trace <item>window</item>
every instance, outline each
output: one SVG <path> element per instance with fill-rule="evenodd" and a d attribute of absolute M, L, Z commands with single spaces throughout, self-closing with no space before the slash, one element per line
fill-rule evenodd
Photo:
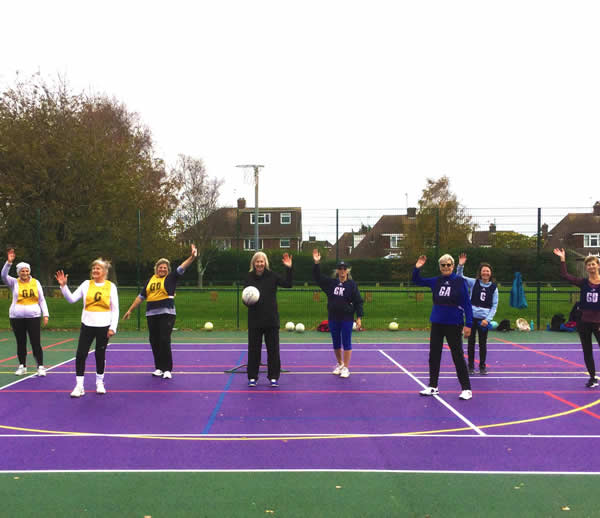
<path fill-rule="evenodd" d="M 600 247 L 600 234 L 584 234 L 584 247 L 596 247 L 594 248 Z"/>
<path fill-rule="evenodd" d="M 244 250 L 256 250 L 255 246 L 254 245 L 254 239 L 245 239 L 244 242 Z M 263 240 L 259 239 L 260 250 L 261 249 L 263 248 Z"/>
<path fill-rule="evenodd" d="M 220 250 L 224 250 L 231 249 L 231 240 L 229 239 L 217 239 L 212 242 L 214 247 Z"/>
<path fill-rule="evenodd" d="M 292 217 L 291 213 L 281 213 L 280 216 L 280 223 L 283 225 L 291 224 Z"/>
<path fill-rule="evenodd" d="M 259 213 L 258 218 L 258 224 L 261 225 L 266 224 L 270 224 L 271 222 L 271 214 L 269 213 Z M 251 212 L 250 217 L 250 222 L 252 225 L 255 224 L 255 214 Z"/>
<path fill-rule="evenodd" d="M 291 244 L 291 240 L 288 238 L 283 238 L 281 239 L 280 240 L 280 248 L 290 248 Z"/>
<path fill-rule="evenodd" d="M 403 234 L 393 234 L 389 236 L 390 238 L 390 248 L 399 248 L 400 246 L 400 242 L 403 238 Z"/>

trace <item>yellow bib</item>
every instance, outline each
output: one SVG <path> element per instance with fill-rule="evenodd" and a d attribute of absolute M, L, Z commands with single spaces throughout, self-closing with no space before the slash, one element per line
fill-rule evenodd
<path fill-rule="evenodd" d="M 94 281 L 90 279 L 89 286 L 86 296 L 85 303 L 85 310 L 93 312 L 106 312 L 110 311 L 110 301 L 111 287 L 112 285 L 110 281 L 105 281 L 103 285 L 101 286 L 96 285 Z"/>
<path fill-rule="evenodd" d="M 149 281 L 146 287 L 146 294 L 148 302 L 152 302 L 162 300 L 169 298 L 169 296 L 165 288 L 164 283 L 166 276 L 161 278 L 155 275 L 149 280 Z"/>
<path fill-rule="evenodd" d="M 39 300 L 39 296 L 37 288 L 37 283 L 34 278 L 30 278 L 29 282 L 23 283 L 18 278 L 18 296 L 16 304 L 25 305 L 33 305 L 38 304 Z"/>

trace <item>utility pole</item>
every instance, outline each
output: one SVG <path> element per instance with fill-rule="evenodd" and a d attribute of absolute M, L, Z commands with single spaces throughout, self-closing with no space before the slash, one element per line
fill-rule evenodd
<path fill-rule="evenodd" d="M 254 229 L 254 233 L 255 251 L 259 251 L 259 221 L 258 223 L 259 215 L 259 203 L 258 199 L 259 177 L 259 170 L 264 167 L 263 165 L 251 164 L 244 165 L 238 165 L 235 167 L 244 168 L 252 168 L 254 171 L 255 200 L 255 205 L 254 212 L 255 216 Z"/>

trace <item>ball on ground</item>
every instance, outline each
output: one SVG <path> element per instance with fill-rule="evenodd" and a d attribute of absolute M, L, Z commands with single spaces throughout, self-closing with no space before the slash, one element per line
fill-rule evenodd
<path fill-rule="evenodd" d="M 498 322 L 495 321 L 491 321 L 488 326 L 491 330 L 495 330 L 498 326 L 499 325 Z"/>
<path fill-rule="evenodd" d="M 305 326 L 301 323 L 297 323 L 295 327 L 296 332 L 297 332 L 301 333 L 305 331 Z"/>
<path fill-rule="evenodd" d="M 206 322 L 204 325 L 204 329 L 208 331 L 212 331 L 213 329 L 213 323 L 211 322 Z"/>
<path fill-rule="evenodd" d="M 394 321 L 393 321 L 389 323 L 389 330 L 393 331 L 397 331 L 399 327 L 398 323 Z"/>
<path fill-rule="evenodd" d="M 295 329 L 295 325 L 294 323 L 290 321 L 285 324 L 285 329 L 290 332 L 294 331 Z"/>
<path fill-rule="evenodd" d="M 251 306 L 257 303 L 260 297 L 260 293 L 258 289 L 253 286 L 247 286 L 242 293 L 242 300 L 245 305 Z"/>

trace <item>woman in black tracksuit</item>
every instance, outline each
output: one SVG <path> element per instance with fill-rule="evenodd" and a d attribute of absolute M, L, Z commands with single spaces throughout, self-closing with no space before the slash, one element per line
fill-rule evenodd
<path fill-rule="evenodd" d="M 269 269 L 268 257 L 262 252 L 256 252 L 252 258 L 250 264 L 250 270 L 246 278 L 244 286 L 253 286 L 257 288 L 260 294 L 259 300 L 254 304 L 248 307 L 248 365 L 247 370 L 249 387 L 256 386 L 259 372 L 263 335 L 267 351 L 267 364 L 268 376 L 271 386 L 277 387 L 281 369 L 279 346 L 279 333 L 280 323 L 276 295 L 277 287 L 292 288 L 292 256 L 285 253 L 282 261 L 286 268 L 285 278 Z"/>

